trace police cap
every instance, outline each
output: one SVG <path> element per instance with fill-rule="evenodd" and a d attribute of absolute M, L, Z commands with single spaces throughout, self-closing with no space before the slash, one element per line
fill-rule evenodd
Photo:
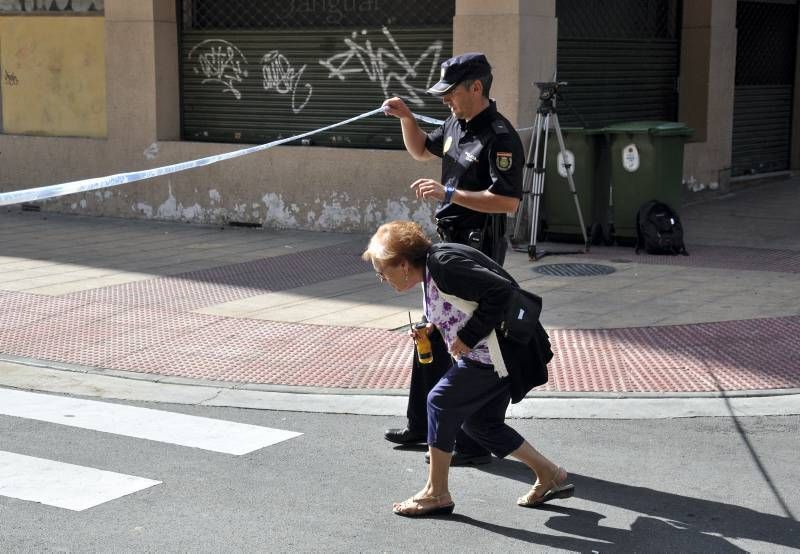
<path fill-rule="evenodd" d="M 491 74 L 491 67 L 487 59 L 483 53 L 471 52 L 450 58 L 441 64 L 441 74 L 439 82 L 427 90 L 429 94 L 440 96 L 445 94 L 462 81 L 484 77 Z"/>

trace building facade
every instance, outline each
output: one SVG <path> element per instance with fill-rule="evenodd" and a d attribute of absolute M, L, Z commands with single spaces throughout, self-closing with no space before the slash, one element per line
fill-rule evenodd
<path fill-rule="evenodd" d="M 531 127 L 539 100 L 534 82 L 566 79 L 565 105 L 560 107 L 563 125 L 601 126 L 618 121 L 665 120 L 684 122 L 695 131 L 685 148 L 683 173 L 687 199 L 703 188 L 727 190 L 732 180 L 786 173 L 800 168 L 800 111 L 798 107 L 797 0 L 454 0 L 69 0 L 0 0 L 0 191 L 10 191 L 168 165 L 293 136 L 373 110 L 387 97 L 401 95 L 418 114 L 441 118 L 447 115 L 440 101 L 423 93 L 438 78 L 438 64 L 455 52 L 484 51 L 494 68 L 493 94 L 501 111 L 521 128 Z M 415 163 L 403 150 L 398 121 L 377 114 L 291 144 L 173 175 L 38 202 L 38 209 L 68 213 L 319 230 L 368 231 L 387 219 L 412 218 L 430 227 L 435 206 L 413 199 L 408 184 L 418 177 L 439 175 L 438 162 Z"/>

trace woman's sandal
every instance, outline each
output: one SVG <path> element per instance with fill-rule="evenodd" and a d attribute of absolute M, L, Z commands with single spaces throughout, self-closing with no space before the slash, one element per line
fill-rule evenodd
<path fill-rule="evenodd" d="M 397 515 L 405 517 L 422 517 L 438 515 L 448 515 L 453 513 L 455 504 L 451 499 L 449 503 L 436 505 L 444 498 L 449 498 L 449 495 L 442 495 L 438 496 L 431 496 L 419 498 L 412 497 L 402 502 L 393 504 L 393 512 Z"/>
<path fill-rule="evenodd" d="M 573 484 L 564 484 L 569 476 L 563 468 L 558 467 L 554 475 L 547 481 L 542 481 L 538 479 L 531 490 L 525 495 L 518 498 L 517 503 L 520 506 L 533 508 L 551 500 L 569 498 L 573 496 L 575 488 Z"/>

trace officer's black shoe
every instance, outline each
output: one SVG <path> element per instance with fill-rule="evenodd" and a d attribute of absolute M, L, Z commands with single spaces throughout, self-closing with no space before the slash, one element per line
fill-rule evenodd
<path fill-rule="evenodd" d="M 452 455 L 450 466 L 483 465 L 490 463 L 492 460 L 491 454 L 469 454 L 456 452 Z M 430 462 L 430 458 L 429 453 L 425 453 L 425 461 L 428 465 Z"/>
<path fill-rule="evenodd" d="M 384 435 L 385 439 L 396 444 L 409 445 L 423 443 L 427 443 L 427 436 L 424 434 L 415 432 L 407 428 L 399 429 L 387 429 Z"/>

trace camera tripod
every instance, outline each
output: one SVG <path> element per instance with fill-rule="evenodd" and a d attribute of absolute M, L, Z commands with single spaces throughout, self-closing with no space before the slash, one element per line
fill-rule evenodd
<path fill-rule="evenodd" d="M 555 105 L 559 95 L 559 87 L 567 85 L 563 82 L 538 82 L 534 84 L 540 89 L 540 104 L 537 110 L 531 138 L 528 148 L 523 176 L 523 197 L 515 215 L 513 239 L 518 238 L 526 210 L 530 217 L 530 240 L 527 250 L 530 259 L 535 261 L 549 254 L 572 254 L 589 252 L 590 244 L 573 178 L 573 163 L 568 157 Z M 575 205 L 584 242 L 584 251 L 537 252 L 537 244 L 541 199 L 544 190 L 545 170 L 547 147 L 551 121 L 559 145 L 560 159 L 556 162 L 562 164 Z"/>

